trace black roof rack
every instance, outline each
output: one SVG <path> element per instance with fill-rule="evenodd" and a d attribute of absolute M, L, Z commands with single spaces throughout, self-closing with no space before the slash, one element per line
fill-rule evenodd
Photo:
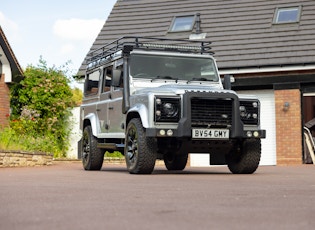
<path fill-rule="evenodd" d="M 106 61 L 107 59 L 112 57 L 119 51 L 129 52 L 133 49 L 158 50 L 178 52 L 187 53 L 197 53 L 202 54 L 206 53 L 212 55 L 213 53 L 210 46 L 211 42 L 190 40 L 176 39 L 157 38 L 151 37 L 141 37 L 125 36 L 105 45 L 100 48 L 90 52 L 87 56 L 87 64 L 96 62 L 100 63 L 102 60 Z"/>

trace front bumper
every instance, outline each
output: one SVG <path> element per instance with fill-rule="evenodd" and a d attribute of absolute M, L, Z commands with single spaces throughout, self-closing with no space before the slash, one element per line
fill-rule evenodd
<path fill-rule="evenodd" d="M 189 128 L 188 132 L 183 132 L 178 129 L 163 129 L 151 128 L 147 128 L 146 131 L 146 136 L 149 137 L 162 137 L 160 138 L 167 137 L 183 138 L 187 138 L 191 139 L 192 137 L 192 132 Z M 229 137 L 229 139 L 240 139 L 253 138 L 258 139 L 265 138 L 266 136 L 266 130 L 259 130 L 254 129 L 250 130 L 242 130 L 241 135 L 233 136 L 233 134 L 234 133 L 230 131 L 230 133 L 232 133 Z M 220 140 L 222 139 L 211 138 L 207 138 L 209 139 L 202 138 L 202 140 Z M 199 138 L 195 138 L 196 140 Z"/>

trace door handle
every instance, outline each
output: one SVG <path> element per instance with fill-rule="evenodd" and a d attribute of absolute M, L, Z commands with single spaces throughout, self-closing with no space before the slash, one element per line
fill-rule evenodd
<path fill-rule="evenodd" d="M 112 106 L 111 106 L 107 109 L 112 110 L 115 108 Z"/>

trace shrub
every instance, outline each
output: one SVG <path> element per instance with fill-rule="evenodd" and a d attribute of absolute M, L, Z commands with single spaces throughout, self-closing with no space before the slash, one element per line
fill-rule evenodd
<path fill-rule="evenodd" d="M 68 128 L 69 118 L 71 114 L 70 110 L 75 104 L 73 97 L 72 91 L 69 85 L 69 80 L 64 71 L 55 67 L 48 67 L 45 61 L 44 62 L 41 58 L 38 66 L 29 65 L 24 72 L 24 77 L 22 81 L 11 88 L 11 106 L 12 110 L 10 126 L 11 128 L 16 134 L 26 138 L 29 142 L 28 143 L 41 146 L 41 148 L 46 149 L 45 145 L 53 146 L 52 150 L 54 153 L 55 157 L 65 156 L 68 145 L 68 138 L 70 131 Z M 41 140 L 40 144 L 32 143 L 32 140 Z"/>
<path fill-rule="evenodd" d="M 73 97 L 72 95 L 72 100 L 74 103 L 73 107 L 74 106 L 80 106 L 82 102 L 83 96 L 83 94 L 81 90 L 77 88 L 74 88 L 72 91 Z"/>

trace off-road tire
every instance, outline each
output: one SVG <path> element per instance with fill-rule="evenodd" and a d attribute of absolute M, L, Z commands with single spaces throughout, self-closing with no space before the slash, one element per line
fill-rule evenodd
<path fill-rule="evenodd" d="M 242 141 L 244 142 L 238 147 L 241 147 L 237 150 L 232 151 L 227 155 L 226 156 L 226 162 L 230 171 L 234 174 L 251 174 L 255 172 L 259 165 L 261 154 L 261 140 L 259 139 L 249 139 L 249 140 Z"/>
<path fill-rule="evenodd" d="M 133 118 L 128 124 L 126 131 L 125 146 L 124 154 L 128 171 L 132 174 L 151 174 L 154 168 L 157 155 L 157 143 L 155 138 L 146 137 L 144 128 L 143 128 L 141 120 L 138 118 Z"/>
<path fill-rule="evenodd" d="M 97 142 L 98 144 L 97 138 L 93 136 L 92 130 L 91 126 L 86 126 L 83 131 L 82 142 L 81 146 L 82 152 L 82 160 L 83 166 L 85 170 L 99 170 L 102 168 L 104 157 L 104 150 L 97 148 Z"/>
<path fill-rule="evenodd" d="M 166 153 L 168 154 L 165 154 L 163 160 L 164 158 L 164 163 L 167 169 L 170 170 L 184 170 L 186 166 L 188 158 L 188 154 L 183 154 L 179 155 L 170 153 Z"/>

